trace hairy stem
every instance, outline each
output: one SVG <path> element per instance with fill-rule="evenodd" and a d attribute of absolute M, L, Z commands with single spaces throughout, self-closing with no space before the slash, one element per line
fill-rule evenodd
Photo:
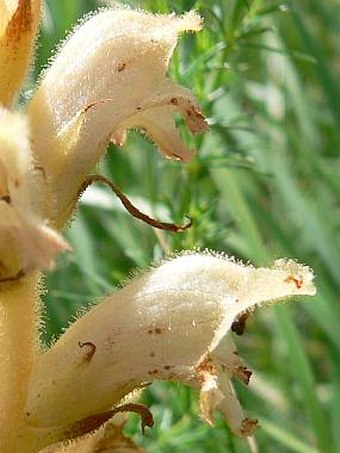
<path fill-rule="evenodd" d="M 24 423 L 24 407 L 26 400 L 27 386 L 31 370 L 38 352 L 39 290 L 38 292 L 39 276 L 36 274 L 24 277 L 13 282 L 0 284 L 0 329 L 1 333 L 0 340 L 0 424 L 1 428 L 0 447 L 0 452 L 16 452 L 16 436 L 20 434 L 20 428 Z"/>

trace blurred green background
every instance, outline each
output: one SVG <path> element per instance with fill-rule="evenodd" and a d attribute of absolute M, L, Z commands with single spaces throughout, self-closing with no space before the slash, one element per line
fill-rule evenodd
<path fill-rule="evenodd" d="M 189 232 L 178 234 L 158 232 L 131 217 L 109 191 L 99 186 L 86 194 L 77 217 L 67 234 L 75 252 L 63 257 L 57 270 L 47 278 L 46 311 L 47 342 L 60 333 L 79 309 L 121 282 L 136 268 L 144 268 L 170 251 L 199 247 L 221 250 L 257 265 L 266 265 L 278 257 L 293 257 L 312 266 L 317 276 L 318 296 L 257 312 L 248 322 L 246 334 L 237 340 L 240 352 L 254 373 L 250 387 L 237 386 L 238 394 L 248 414 L 259 419 L 261 427 L 255 436 L 259 452 L 340 452 L 340 251 L 339 242 L 340 220 L 340 164 L 339 155 L 340 133 L 340 59 L 339 55 L 340 3 L 335 0 L 268 1 L 262 0 L 146 0 L 138 2 L 130 0 L 128 4 L 161 13 L 172 11 L 180 13 L 195 7 L 205 19 L 205 31 L 181 38 L 170 68 L 171 77 L 194 91 L 210 124 L 209 132 L 194 139 L 183 129 L 184 140 L 198 150 L 197 158 L 185 166 L 162 159 L 150 142 L 136 133 L 130 133 L 126 146 L 121 150 L 110 147 L 98 170 L 113 179 L 135 204 L 161 219 L 182 222 L 186 213 L 195 220 Z M 142 437 L 138 419 L 132 416 L 127 428 L 138 443 L 152 452 L 249 452 L 247 441 L 234 438 L 220 418 L 215 429 L 199 421 L 196 395 L 188 389 L 172 384 L 157 383 L 145 392 L 144 401 L 151 408 L 156 420 L 155 427 Z M 26 91 L 28 97 L 39 72 L 46 66 L 52 50 L 82 16 L 98 7 L 98 2 L 90 0 L 48 0 L 37 50 L 37 63 Z"/>

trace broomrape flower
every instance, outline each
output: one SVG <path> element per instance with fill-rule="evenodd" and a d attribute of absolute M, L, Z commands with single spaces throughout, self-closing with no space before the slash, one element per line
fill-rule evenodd
<path fill-rule="evenodd" d="M 167 260 L 135 278 L 120 291 L 114 292 L 73 323 L 52 347 L 43 351 L 39 344 L 40 305 L 39 294 L 41 271 L 52 269 L 56 254 L 70 249 L 61 232 L 73 214 L 80 194 L 90 183 L 98 181 L 109 184 L 130 212 L 157 227 L 180 231 L 187 227 L 158 222 L 139 212 L 110 180 L 89 174 L 102 155 L 109 140 L 123 147 L 126 131 L 131 128 L 142 128 L 166 157 L 186 161 L 195 154 L 185 147 L 175 126 L 173 113 L 180 112 L 192 133 L 206 130 L 206 123 L 191 92 L 175 84 L 165 74 L 180 32 L 199 31 L 202 21 L 194 11 L 178 16 L 160 16 L 124 9 L 103 10 L 84 21 L 61 47 L 49 69 L 45 71 L 25 113 L 12 112 L 16 94 L 27 72 L 41 12 L 39 0 L 0 1 L 0 377 L 0 452 L 75 451 L 82 452 L 126 450 L 137 451 L 137 447 L 122 434 L 122 413 L 132 411 L 140 414 L 143 427 L 153 424 L 151 413 L 133 400 L 136 391 L 156 379 L 174 380 L 199 389 L 201 418 L 213 424 L 215 409 L 220 410 L 236 435 L 250 436 L 256 427 L 256 421 L 245 416 L 234 392 L 231 380 L 236 378 L 248 384 L 251 374 L 237 354 L 232 332 L 242 334 L 247 316 L 256 306 L 295 295 L 314 295 L 312 270 L 291 260 L 278 260 L 269 268 L 254 268 L 217 253 L 186 253 Z"/>

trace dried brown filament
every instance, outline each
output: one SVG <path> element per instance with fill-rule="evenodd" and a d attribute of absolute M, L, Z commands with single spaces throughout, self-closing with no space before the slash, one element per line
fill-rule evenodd
<path fill-rule="evenodd" d="M 108 185 L 120 200 L 128 212 L 134 217 L 150 225 L 155 228 L 173 232 L 182 232 L 186 230 L 191 227 L 192 223 L 192 219 L 188 218 L 189 222 L 185 224 L 181 225 L 177 225 L 172 223 L 162 222 L 155 219 L 145 214 L 133 205 L 130 201 L 114 183 L 103 175 L 89 175 L 85 181 L 81 190 L 82 193 L 90 185 L 97 182 L 102 183 Z"/>

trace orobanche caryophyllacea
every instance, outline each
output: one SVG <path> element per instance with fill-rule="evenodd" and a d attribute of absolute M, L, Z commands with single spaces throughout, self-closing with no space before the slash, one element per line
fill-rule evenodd
<path fill-rule="evenodd" d="M 233 335 L 243 333 L 247 316 L 256 306 L 293 296 L 315 294 L 311 269 L 290 260 L 278 260 L 269 268 L 256 268 L 215 252 L 186 252 L 166 259 L 146 272 L 136 276 L 121 290 L 108 295 L 73 323 L 49 349 L 40 345 L 42 273 L 51 270 L 58 254 L 71 251 L 71 247 L 63 237 L 64 228 L 76 214 L 78 198 L 88 185 L 97 182 L 109 185 L 132 214 L 156 227 L 176 231 L 188 229 L 190 223 L 178 226 L 154 220 L 136 209 L 114 184 L 104 176 L 91 174 L 110 141 L 122 147 L 128 129 L 142 129 L 166 157 L 186 162 L 196 154 L 184 145 L 175 123 L 174 114 L 179 113 L 192 133 L 204 132 L 208 127 L 196 99 L 189 90 L 175 84 L 166 73 L 180 33 L 201 30 L 202 20 L 194 10 L 181 15 L 157 15 L 125 8 L 114 8 L 99 11 L 83 21 L 60 47 L 49 68 L 45 70 L 35 91 L 25 110 L 14 112 L 15 99 L 30 64 L 41 14 L 41 0 L 0 0 L 0 427 L 0 451 L 4 453 L 57 452 L 138 451 L 138 447 L 122 433 L 126 413 L 133 411 L 140 415 L 143 427 L 154 424 L 150 411 L 138 403 L 136 392 L 157 379 L 181 382 L 198 390 L 201 418 L 212 425 L 216 408 L 221 412 L 235 435 L 251 436 L 258 423 L 244 414 L 235 394 L 231 380 L 235 377 L 248 385 L 251 374 L 238 355 Z"/>

